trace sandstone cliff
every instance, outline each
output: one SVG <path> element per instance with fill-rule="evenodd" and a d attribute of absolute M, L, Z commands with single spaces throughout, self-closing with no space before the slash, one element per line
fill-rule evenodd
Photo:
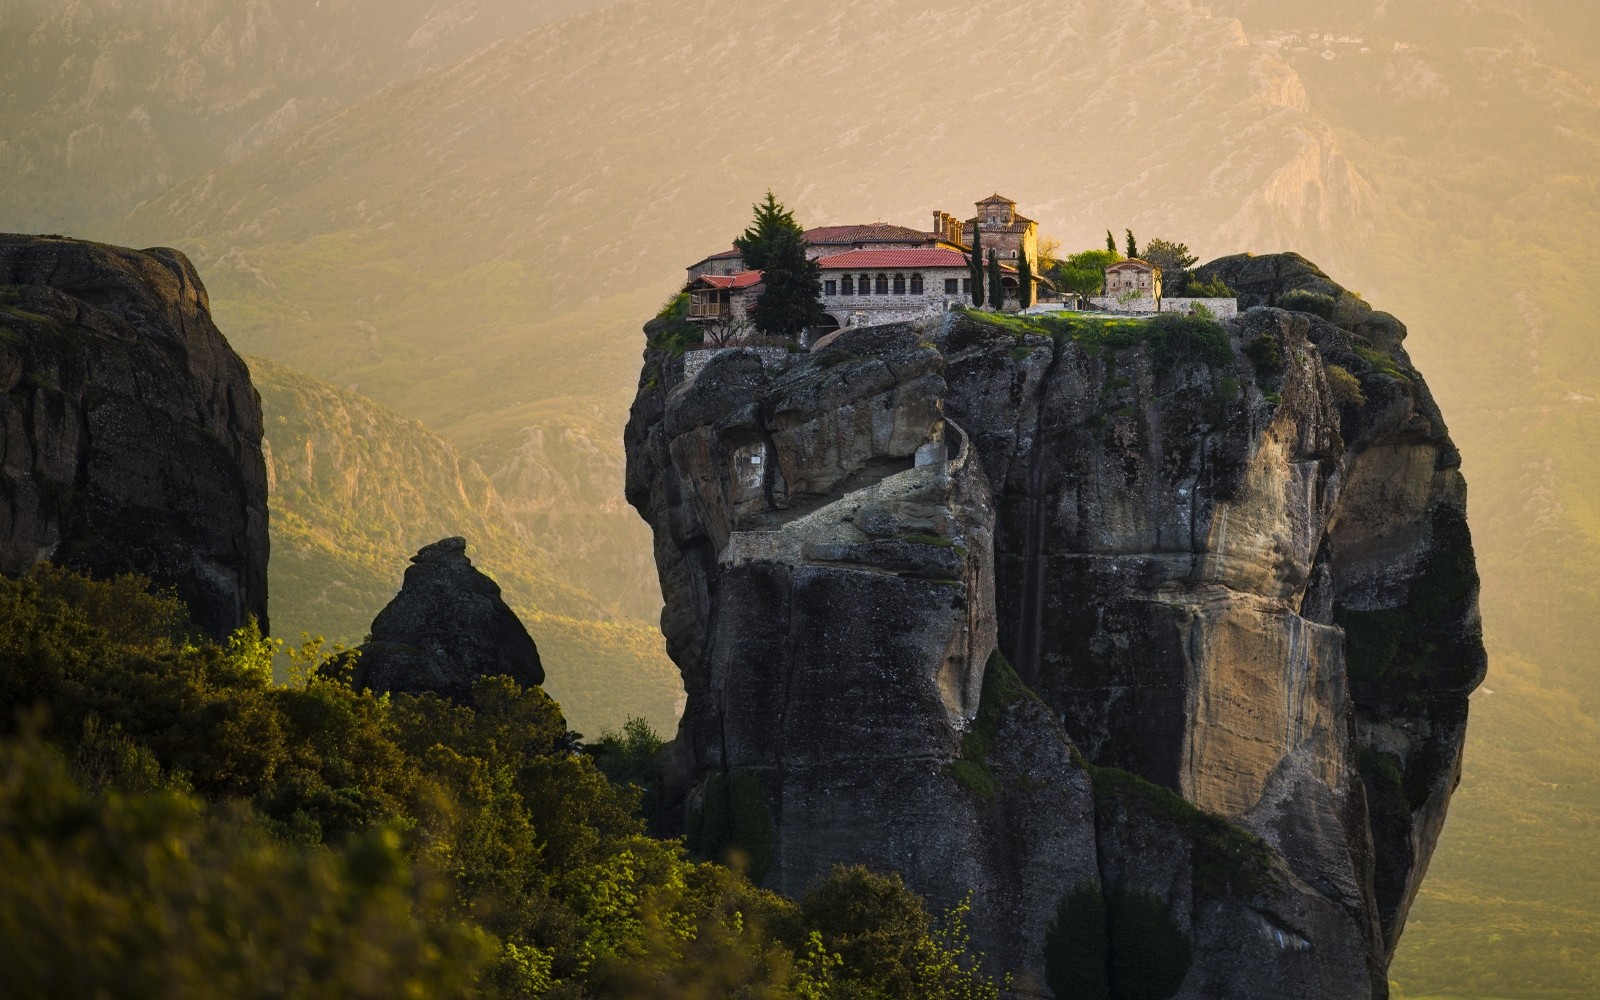
<path fill-rule="evenodd" d="M 836 861 L 895 868 L 940 906 L 972 894 L 977 941 L 1028 996 L 1047 996 L 1045 952 L 1083 946 L 1075 921 L 1102 928 L 1089 963 L 1171 943 L 1132 961 L 1173 969 L 1172 996 L 1340 998 L 1387 995 L 1385 971 L 1457 783 L 1468 696 L 1485 669 L 1459 459 L 1425 385 L 1401 348 L 1404 326 L 1354 299 L 1298 256 L 1217 262 L 1225 280 L 1259 277 L 1301 311 L 1256 307 L 1228 325 L 1022 320 L 953 315 L 924 324 L 855 329 L 790 367 L 767 371 L 753 355 L 724 351 L 687 383 L 679 360 L 651 347 L 628 429 L 629 498 L 654 529 L 668 647 L 689 691 L 671 782 L 693 847 L 742 846 L 769 886 L 794 893 Z"/>
<path fill-rule="evenodd" d="M 101 576 L 133 571 L 175 588 L 203 629 L 220 637 L 253 615 L 267 627 L 267 494 L 260 404 L 244 364 L 213 325 L 205 289 L 187 258 L 171 249 L 136 251 L 60 238 L 0 235 L 0 571 L 15 574 L 44 559 Z"/>

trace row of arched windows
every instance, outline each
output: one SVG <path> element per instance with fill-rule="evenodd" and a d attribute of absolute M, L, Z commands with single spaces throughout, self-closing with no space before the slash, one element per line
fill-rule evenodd
<path fill-rule="evenodd" d="M 918 272 L 908 276 L 903 273 L 892 274 L 880 273 L 875 276 L 863 272 L 859 276 L 846 274 L 836 283 L 831 280 L 825 282 L 825 294 L 860 295 L 922 295 L 924 291 L 924 276 Z"/>

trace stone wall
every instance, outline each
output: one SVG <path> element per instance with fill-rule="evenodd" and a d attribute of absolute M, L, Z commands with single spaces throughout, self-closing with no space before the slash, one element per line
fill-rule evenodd
<path fill-rule="evenodd" d="M 1096 296 L 1088 298 L 1090 305 L 1099 310 L 1117 313 L 1139 315 L 1152 315 L 1159 312 L 1166 313 L 1188 314 L 1203 306 L 1219 319 L 1233 318 L 1239 314 L 1238 300 L 1234 298 L 1135 298 L 1124 301 L 1114 296 Z"/>
<path fill-rule="evenodd" d="M 1179 298 L 1162 298 L 1160 308 L 1161 312 L 1188 314 L 1194 312 L 1197 307 L 1202 307 L 1210 312 L 1216 319 L 1226 319 L 1236 317 L 1239 311 L 1237 298 Z"/>
<path fill-rule="evenodd" d="M 683 381 L 692 380 L 714 356 L 725 351 L 741 351 L 756 355 L 766 370 L 770 372 L 787 367 L 791 361 L 792 356 L 788 348 L 775 346 L 762 346 L 750 347 L 728 346 L 687 351 L 683 356 Z"/>
<path fill-rule="evenodd" d="M 839 321 L 840 327 L 877 325 L 887 323 L 913 320 L 946 312 L 951 308 L 971 304 L 970 294 L 960 291 L 953 295 L 943 292 L 946 277 L 964 278 L 968 275 L 963 268 L 959 273 L 940 271 L 924 272 L 925 292 L 920 295 L 903 294 L 871 295 L 825 295 L 821 300 L 826 311 Z"/>

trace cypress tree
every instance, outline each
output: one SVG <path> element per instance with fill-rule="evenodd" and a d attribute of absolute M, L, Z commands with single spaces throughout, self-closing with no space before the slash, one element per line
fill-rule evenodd
<path fill-rule="evenodd" d="M 1002 309 L 1004 302 L 1004 290 L 1002 280 L 1001 268 L 996 250 L 992 248 L 988 251 L 988 301 L 990 306 L 997 311 Z"/>
<path fill-rule="evenodd" d="M 1126 255 L 1130 258 L 1138 258 L 1138 249 L 1136 241 L 1131 229 L 1126 229 Z"/>
<path fill-rule="evenodd" d="M 1117 254 L 1118 250 L 1112 231 L 1108 229 L 1106 232 L 1106 246 L 1108 251 L 1113 254 Z"/>
<path fill-rule="evenodd" d="M 974 219 L 974 232 L 970 255 L 968 259 L 971 287 L 971 295 L 974 307 L 981 307 L 984 302 L 984 278 L 983 261 L 978 219 Z"/>
<path fill-rule="evenodd" d="M 1019 304 L 1022 309 L 1026 309 L 1034 305 L 1034 279 L 1032 265 L 1024 249 L 1019 253 L 1018 274 L 1019 290 L 1018 294 Z"/>

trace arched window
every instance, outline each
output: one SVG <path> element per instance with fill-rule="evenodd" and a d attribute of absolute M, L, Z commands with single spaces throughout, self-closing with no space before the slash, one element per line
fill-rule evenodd
<path fill-rule="evenodd" d="M 880 295 L 885 295 L 889 293 L 888 275 L 881 273 L 876 276 L 874 293 Z"/>
<path fill-rule="evenodd" d="M 910 279 L 910 293 L 914 295 L 922 295 L 924 292 L 924 281 L 922 273 L 914 273 Z"/>
<path fill-rule="evenodd" d="M 905 275 L 901 273 L 896 273 L 893 278 L 893 293 L 897 295 L 902 295 L 906 294 L 906 279 Z"/>
<path fill-rule="evenodd" d="M 870 276 L 864 273 L 859 276 L 858 283 L 858 294 L 862 295 L 866 295 L 870 294 Z"/>
<path fill-rule="evenodd" d="M 842 279 L 842 283 L 841 294 L 846 295 L 855 295 L 853 276 L 845 274 Z"/>

